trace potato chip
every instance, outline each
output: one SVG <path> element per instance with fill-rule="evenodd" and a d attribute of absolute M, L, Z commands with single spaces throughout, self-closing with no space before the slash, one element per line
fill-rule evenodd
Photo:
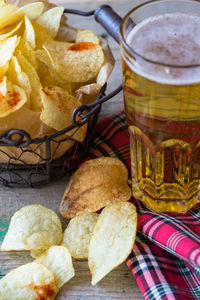
<path fill-rule="evenodd" d="M 65 90 L 59 87 L 47 87 L 43 88 L 41 92 L 43 108 L 41 114 L 40 118 L 44 123 L 53 128 L 59 131 L 71 125 L 71 117 L 72 113 L 77 106 L 81 105 L 80 101 L 71 95 Z M 79 141 L 83 141 L 87 128 L 86 124 L 77 130 L 76 128 L 67 133 L 67 134 L 72 136 L 72 138 Z"/>
<path fill-rule="evenodd" d="M 46 267 L 53 273 L 56 286 L 59 289 L 68 281 L 75 275 L 74 269 L 72 263 L 72 259 L 68 249 L 66 247 L 62 246 L 52 246 L 34 261 L 36 263 L 42 264 Z"/>
<path fill-rule="evenodd" d="M 29 205 L 22 208 L 15 213 L 11 219 L 8 231 L 1 246 L 1 250 L 5 251 L 18 250 L 33 250 L 46 249 L 53 245 L 56 245 L 60 243 L 62 239 L 62 229 L 60 220 L 55 212 L 41 205 L 34 204 L 36 205 Z"/>
<path fill-rule="evenodd" d="M 14 36 L 0 42 L 0 67 L 4 66 L 11 58 L 15 49 L 17 45 L 17 35 Z"/>
<path fill-rule="evenodd" d="M 34 111 L 41 111 L 42 106 L 41 99 L 41 94 L 40 92 L 42 87 L 39 76 L 38 75 L 36 71 L 36 70 L 26 58 L 19 52 L 18 53 L 16 56 L 22 69 L 27 75 L 29 79 L 32 90 L 31 89 L 30 102 L 30 108 Z"/>
<path fill-rule="evenodd" d="M 55 7 L 48 10 L 41 15 L 37 18 L 36 22 L 48 31 L 53 38 L 55 38 L 58 32 L 62 15 L 63 15 L 64 9 L 64 7 Z"/>
<path fill-rule="evenodd" d="M 40 25 L 33 21 L 31 22 L 35 32 L 36 46 L 37 49 L 41 49 L 42 48 L 44 43 L 50 40 L 53 40 L 51 35 L 49 34 L 47 30 Z"/>
<path fill-rule="evenodd" d="M 104 56 L 102 48 L 98 45 L 91 42 L 82 42 L 73 44 L 68 47 L 68 43 L 66 43 L 66 49 L 62 51 L 61 50 L 53 49 L 46 44 L 45 45 L 44 49 L 47 53 L 50 58 L 51 64 L 47 66 L 52 69 L 64 80 L 70 82 L 85 82 L 95 77 L 98 73 L 104 61 Z"/>
<path fill-rule="evenodd" d="M 0 76 L 1 76 L 5 75 L 9 67 L 9 62 L 6 63 L 6 64 L 0 67 Z"/>
<path fill-rule="evenodd" d="M 22 38 L 21 37 L 19 44 L 16 49 L 17 52 L 19 50 L 21 54 L 25 57 L 36 70 L 38 69 L 38 65 L 35 52 L 34 51 L 30 44 L 27 42 Z"/>
<path fill-rule="evenodd" d="M 95 213 L 82 213 L 78 215 L 71 219 L 67 227 L 64 232 L 63 237 L 62 245 L 67 247 L 69 250 L 73 258 L 78 259 L 87 259 L 88 257 L 88 248 L 90 240 L 93 230 L 98 218 L 99 214 Z"/>
<path fill-rule="evenodd" d="M 128 185 L 128 172 L 125 166 L 119 159 L 108 157 L 103 157 L 95 159 L 84 162 L 81 166 L 72 176 L 68 184 L 60 205 L 60 212 L 64 218 L 72 218 L 79 213 L 83 211 L 88 212 L 96 212 L 110 203 L 117 201 L 128 201 L 131 196 L 131 190 Z"/>
<path fill-rule="evenodd" d="M 52 300 L 56 297 L 57 289 L 54 280 L 54 276 L 44 265 L 33 262 L 34 263 L 29 263 L 21 266 L 11 271 L 4 277 L 0 281 L 0 299 L 5 300 L 37 300 L 41 299 Z"/>
<path fill-rule="evenodd" d="M 85 42 L 92 42 L 99 45 L 100 43 L 100 41 L 97 35 L 96 35 L 90 30 L 80 30 L 80 28 L 77 32 L 76 41 L 76 43 Z"/>
<path fill-rule="evenodd" d="M 36 47 L 35 32 L 33 27 L 29 19 L 25 16 L 25 29 L 23 37 L 23 39 L 29 43 L 33 49 Z"/>
<path fill-rule="evenodd" d="M 111 204 L 104 208 L 100 215 L 96 224 L 90 241 L 89 248 L 88 263 L 92 276 L 92 285 L 97 284 L 103 277 L 120 264 L 127 258 L 131 251 L 135 240 L 137 224 L 137 218 L 136 209 L 134 205 L 129 202 L 117 202 Z"/>
<path fill-rule="evenodd" d="M 49 74 L 45 75 L 47 76 L 43 78 L 42 83 L 43 87 L 56 86 L 60 87 L 67 91 L 70 94 L 72 94 L 72 88 L 70 84 L 66 83 L 62 83 L 61 81 L 57 81 L 55 77 L 51 76 L 50 72 Z"/>
<path fill-rule="evenodd" d="M 23 89 L 9 81 L 6 76 L 2 76 L 1 78 L 0 76 L 0 118 L 7 116 L 12 113 L 18 110 L 27 102 L 27 98 L 25 93 Z"/>
<path fill-rule="evenodd" d="M 6 4 L 0 8 L 0 29 L 1 29 L 7 26 L 15 23 L 22 20 L 24 15 L 23 11 L 22 11 L 17 7 L 13 5 L 9 4 Z"/>
<path fill-rule="evenodd" d="M 67 51 L 68 48 L 73 45 L 73 43 L 69 43 L 65 41 L 49 40 L 48 40 L 44 43 L 43 48 L 48 48 L 46 49 L 58 52 L 62 52 L 62 53 L 66 51 Z M 46 52 L 48 56 L 48 51 L 46 51 Z"/>
<path fill-rule="evenodd" d="M 36 3 L 32 3 L 25 5 L 18 10 L 24 14 L 22 15 L 26 15 L 30 20 L 38 18 L 41 14 L 44 8 L 44 3 L 42 2 L 34 2 Z"/>
<path fill-rule="evenodd" d="M 58 82 L 61 84 L 68 84 L 69 82 L 62 79 L 56 72 L 52 67 L 52 63 L 50 58 L 45 50 L 36 50 L 36 55 L 39 61 L 45 66 L 48 71 L 46 75 L 50 75 L 53 78 Z M 71 82 L 70 84 L 72 84 Z"/>
<path fill-rule="evenodd" d="M 19 22 L 16 26 L 16 24 L 14 24 L 7 26 L 4 28 L 0 30 L 0 41 L 4 40 L 11 36 L 19 30 L 21 26 L 22 22 L 23 21 Z"/>
<path fill-rule="evenodd" d="M 14 56 L 13 56 L 10 62 L 10 64 L 7 73 L 7 78 L 15 84 L 22 88 L 25 91 L 27 99 L 27 104 L 29 108 L 30 103 L 30 99 L 31 89 L 30 81 L 28 77 L 25 72 L 23 72 L 16 57 Z"/>

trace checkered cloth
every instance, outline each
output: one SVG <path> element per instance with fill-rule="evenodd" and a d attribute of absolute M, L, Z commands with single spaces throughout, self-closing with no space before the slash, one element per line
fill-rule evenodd
<path fill-rule="evenodd" d="M 133 199 L 138 211 L 138 229 L 136 241 L 132 252 L 126 262 L 128 267 L 130 268 L 143 294 L 145 299 L 158 300 L 169 300 L 180 299 L 178 300 L 200 299 L 200 204 L 198 204 L 186 214 L 164 213 L 156 213 L 149 210 L 141 203 L 137 202 Z M 90 148 L 88 157 L 89 159 L 101 156 L 106 156 L 117 157 L 122 160 L 130 171 L 129 140 L 125 118 L 125 114 L 122 112 L 112 118 L 105 119 L 98 124 L 95 138 Z"/>

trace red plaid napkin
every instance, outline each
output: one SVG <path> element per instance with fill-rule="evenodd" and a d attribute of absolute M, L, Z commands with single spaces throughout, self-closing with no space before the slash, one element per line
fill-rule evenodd
<path fill-rule="evenodd" d="M 133 199 L 138 211 L 138 231 L 135 245 L 131 254 L 126 262 L 128 266 L 131 270 L 145 298 L 153 300 L 169 300 L 180 299 L 178 300 L 200 299 L 200 204 L 198 204 L 186 214 L 164 213 L 156 213 L 149 210 L 141 203 L 137 202 Z M 89 150 L 88 159 L 103 156 L 117 157 L 122 160 L 130 171 L 129 140 L 125 117 L 125 113 L 121 113 L 111 118 L 105 119 L 98 124 L 96 132 L 96 136 Z"/>

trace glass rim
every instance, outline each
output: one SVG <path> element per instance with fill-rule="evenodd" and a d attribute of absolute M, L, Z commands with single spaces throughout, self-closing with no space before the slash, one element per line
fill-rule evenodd
<path fill-rule="evenodd" d="M 162 2 L 166 1 L 167 2 L 178 1 L 176 0 L 151 0 L 144 3 L 138 5 L 131 10 L 124 16 L 120 25 L 120 32 L 119 30 L 120 36 L 120 41 L 124 47 L 127 51 L 130 56 L 135 60 L 135 56 L 137 56 L 143 60 L 149 63 L 165 67 L 176 68 L 181 68 L 179 69 L 188 68 L 195 68 L 200 67 L 200 63 L 198 64 L 182 65 L 168 64 L 156 61 L 149 59 L 142 55 L 137 52 L 130 47 L 127 43 L 125 37 L 123 33 L 123 28 L 127 20 L 130 16 L 135 11 L 140 8 L 148 4 L 162 1 Z M 196 2 L 200 4 L 200 1 L 198 0 L 185 0 L 189 2 Z M 185 2 L 184 0 L 181 1 Z"/>

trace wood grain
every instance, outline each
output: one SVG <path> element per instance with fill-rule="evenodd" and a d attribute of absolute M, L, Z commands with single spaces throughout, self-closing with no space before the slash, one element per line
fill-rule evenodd
<path fill-rule="evenodd" d="M 95 287 L 91 286 L 91 277 L 86 261 L 74 261 L 74 265 L 76 273 L 75 277 L 63 286 L 56 299 L 59 300 L 113 300 L 119 299 L 124 300 L 132 299 L 137 300 L 145 299 L 142 294 L 136 283 L 134 278 L 125 263 L 114 270 L 109 274 Z M 16 210 L 26 205 L 36 203 L 42 204 L 52 209 L 58 213 L 58 207 L 67 183 L 68 178 L 64 178 L 45 186 L 34 188 L 21 189 L 13 188 L 7 188 L 0 185 L 0 244 L 3 239 L 8 228 L 10 219 Z M 118 0 L 105 1 L 99 0 L 91 1 L 79 0 L 53 0 L 54 3 L 76 9 L 91 10 L 96 8 L 101 4 L 105 2 L 110 5 L 123 17 L 133 6 L 141 2 L 140 0 L 131 2 L 127 0 L 122 1 Z M 0 275 L 2 276 L 12 269 L 20 265 L 28 262 L 32 260 L 28 252 L 0 252 Z M 116 60 L 116 64 L 113 72 L 108 82 L 108 92 L 116 88 L 121 82 L 121 71 L 119 45 L 108 36 L 108 40 Z M 83 28 L 90 28 L 98 34 L 107 36 L 106 32 L 94 21 L 93 17 L 87 18 L 79 18 L 76 16 L 69 16 L 68 23 L 73 26 Z M 100 119 L 104 118 L 118 112 L 123 109 L 123 97 L 121 93 L 104 104 L 100 115 Z M 63 229 L 67 226 L 67 221 L 59 215 L 62 221 Z"/>

